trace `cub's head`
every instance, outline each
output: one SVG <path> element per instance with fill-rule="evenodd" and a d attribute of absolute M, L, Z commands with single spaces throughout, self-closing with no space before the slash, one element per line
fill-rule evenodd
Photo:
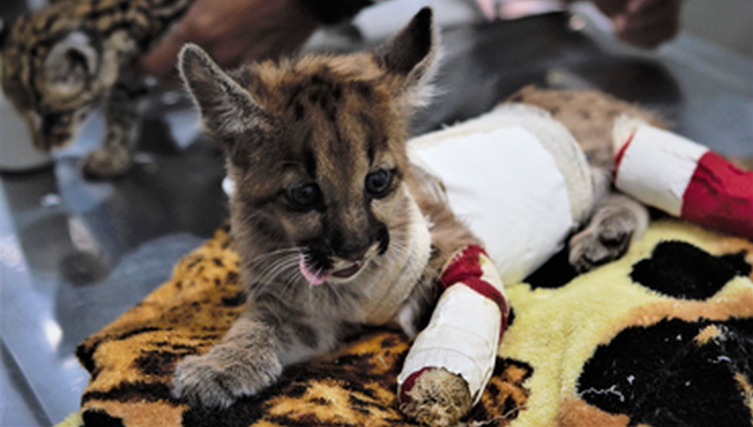
<path fill-rule="evenodd" d="M 283 270 L 314 285 L 346 283 L 383 261 L 400 256 L 408 245 L 408 229 L 414 204 L 404 182 L 411 172 L 405 149 L 407 119 L 412 108 L 424 103 L 437 55 L 437 38 L 432 22 L 432 12 L 428 8 L 420 11 L 400 33 L 373 51 L 343 56 L 308 55 L 296 60 L 268 61 L 226 74 L 198 47 L 187 45 L 180 54 L 180 72 L 200 110 L 205 128 L 221 142 L 225 150 L 229 175 L 237 184 L 232 203 L 234 234 L 242 247 L 244 239 L 252 241 L 248 248 L 239 248 L 245 256 L 258 258 L 257 270 L 276 265 Z"/>
<path fill-rule="evenodd" d="M 103 59 L 103 50 L 98 38 L 82 30 L 68 30 L 54 31 L 56 24 L 52 17 L 47 16 L 47 9 L 36 14 L 19 18 L 14 24 L 5 30 L 6 34 L 0 38 L 0 66 L 3 93 L 27 122 L 36 148 L 46 151 L 62 146 L 74 139 L 85 119 L 115 77 L 107 79 Z"/>

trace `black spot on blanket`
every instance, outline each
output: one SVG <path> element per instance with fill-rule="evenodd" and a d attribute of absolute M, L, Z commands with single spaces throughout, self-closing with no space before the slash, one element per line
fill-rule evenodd
<path fill-rule="evenodd" d="M 514 307 L 510 306 L 509 308 L 509 312 L 508 316 L 505 330 L 512 326 L 515 320 L 516 315 L 515 312 Z"/>
<path fill-rule="evenodd" d="M 178 361 L 181 357 L 181 354 L 167 351 L 149 351 L 144 353 L 134 361 L 135 366 L 146 376 L 167 376 L 172 374 Z M 189 354 L 194 352 L 188 352 Z"/>
<path fill-rule="evenodd" d="M 183 427 L 247 427 L 260 419 L 263 414 L 263 406 L 255 404 L 249 404 L 250 399 L 243 399 L 225 410 L 208 408 L 201 406 L 195 406 L 183 413 L 182 420 Z"/>
<path fill-rule="evenodd" d="M 246 291 L 242 291 L 231 297 L 222 297 L 221 302 L 223 306 L 228 307 L 237 307 L 242 305 L 246 302 L 247 296 L 245 292 Z"/>
<path fill-rule="evenodd" d="M 713 321 L 688 322 L 674 319 L 662 321 L 649 327 L 632 327 L 624 330 L 607 345 L 599 346 L 591 359 L 585 364 L 578 382 L 578 394 L 588 403 L 610 413 L 628 415 L 631 419 L 629 426 L 641 424 L 656 426 L 702 426 L 751 427 L 751 413 L 745 402 L 744 389 L 750 389 L 753 377 L 753 319 L 735 319 L 723 322 Z"/>
<path fill-rule="evenodd" d="M 89 427 L 124 427 L 122 419 L 113 417 L 101 410 L 86 410 L 82 415 L 84 426 Z"/>
<path fill-rule="evenodd" d="M 151 382 L 137 381 L 130 383 L 123 383 L 107 391 L 91 391 L 84 393 L 81 400 L 82 404 L 91 400 L 127 402 L 142 401 L 156 402 L 157 401 L 173 401 L 170 388 L 167 384 L 156 382 Z"/>
<path fill-rule="evenodd" d="M 724 285 L 736 276 L 748 276 L 751 271 L 751 266 L 745 262 L 745 252 L 717 257 L 710 254 L 686 242 L 672 241 L 658 243 L 653 252 L 651 258 L 643 260 L 635 264 L 630 275 L 633 281 L 653 290 L 677 298 L 703 300 L 712 296 L 722 289 Z"/>
<path fill-rule="evenodd" d="M 579 274 L 569 262 L 569 249 L 565 248 L 556 254 L 534 272 L 524 279 L 524 282 L 528 283 L 532 289 L 541 288 L 556 288 L 563 287 Z"/>

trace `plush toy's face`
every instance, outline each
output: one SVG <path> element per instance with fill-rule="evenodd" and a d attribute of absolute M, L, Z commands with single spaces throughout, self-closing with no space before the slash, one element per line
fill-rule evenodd
<path fill-rule="evenodd" d="M 38 41 L 34 19 L 20 18 L 2 43 L 2 86 L 5 97 L 12 103 L 18 112 L 26 121 L 36 148 L 45 151 L 64 146 L 76 137 L 86 119 L 102 97 L 105 88 L 114 80 L 115 74 L 103 62 L 103 48 L 94 37 L 81 30 L 58 34 L 45 34 L 45 39 Z"/>

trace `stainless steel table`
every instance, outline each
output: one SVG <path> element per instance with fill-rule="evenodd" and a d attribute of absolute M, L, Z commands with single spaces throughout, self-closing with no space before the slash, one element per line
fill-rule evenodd
<path fill-rule="evenodd" d="M 60 154 L 55 167 L 31 173 L 1 176 L 0 185 L 0 332 L 3 362 L 0 366 L 0 426 L 51 425 L 77 409 L 88 375 L 73 356 L 78 342 L 110 322 L 168 278 L 177 259 L 200 244 L 227 217 L 226 201 L 220 187 L 223 171 L 219 149 L 205 137 L 192 137 L 195 116 L 179 104 L 168 108 L 173 132 L 157 119 L 149 119 L 138 163 L 126 177 L 110 183 L 84 182 L 76 166 L 86 148 L 96 145 L 98 125 L 91 127 L 78 147 Z M 753 155 L 753 63 L 708 43 L 686 35 L 650 54 L 625 48 L 584 21 L 560 13 L 512 22 L 450 29 L 443 35 L 447 53 L 439 77 L 440 96 L 415 120 L 414 134 L 484 112 L 522 85 L 533 83 L 554 87 L 587 87 L 598 88 L 658 110 L 676 125 L 677 130 L 726 154 Z M 151 111 L 166 109 L 164 96 Z"/>

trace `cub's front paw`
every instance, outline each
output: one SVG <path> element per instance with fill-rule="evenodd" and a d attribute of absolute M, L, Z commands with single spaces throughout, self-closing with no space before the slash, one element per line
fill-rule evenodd
<path fill-rule="evenodd" d="M 599 221 L 592 224 L 587 228 L 571 238 L 569 258 L 570 264 L 580 272 L 586 272 L 598 266 L 619 258 L 628 250 L 635 228 L 635 222 L 630 215 L 619 212 L 603 218 Z"/>
<path fill-rule="evenodd" d="M 400 409 L 406 415 L 425 425 L 435 427 L 453 427 L 459 425 L 459 421 L 471 408 L 471 396 L 466 381 L 461 377 L 442 368 L 432 368 L 420 373 L 412 387 L 400 396 Z"/>
<path fill-rule="evenodd" d="M 125 174 L 132 167 L 132 157 L 130 151 L 124 147 L 102 147 L 88 154 L 83 160 L 82 168 L 85 177 L 89 179 L 111 179 L 119 177 Z"/>
<path fill-rule="evenodd" d="M 229 347 L 219 345 L 206 354 L 198 356 L 188 356 L 177 365 L 173 381 L 173 395 L 178 398 L 186 399 L 192 404 L 215 408 L 227 408 L 240 398 L 244 396 L 251 396 L 277 381 L 282 372 L 282 366 L 276 356 L 272 352 L 264 353 L 256 353 L 252 350 Z"/>

